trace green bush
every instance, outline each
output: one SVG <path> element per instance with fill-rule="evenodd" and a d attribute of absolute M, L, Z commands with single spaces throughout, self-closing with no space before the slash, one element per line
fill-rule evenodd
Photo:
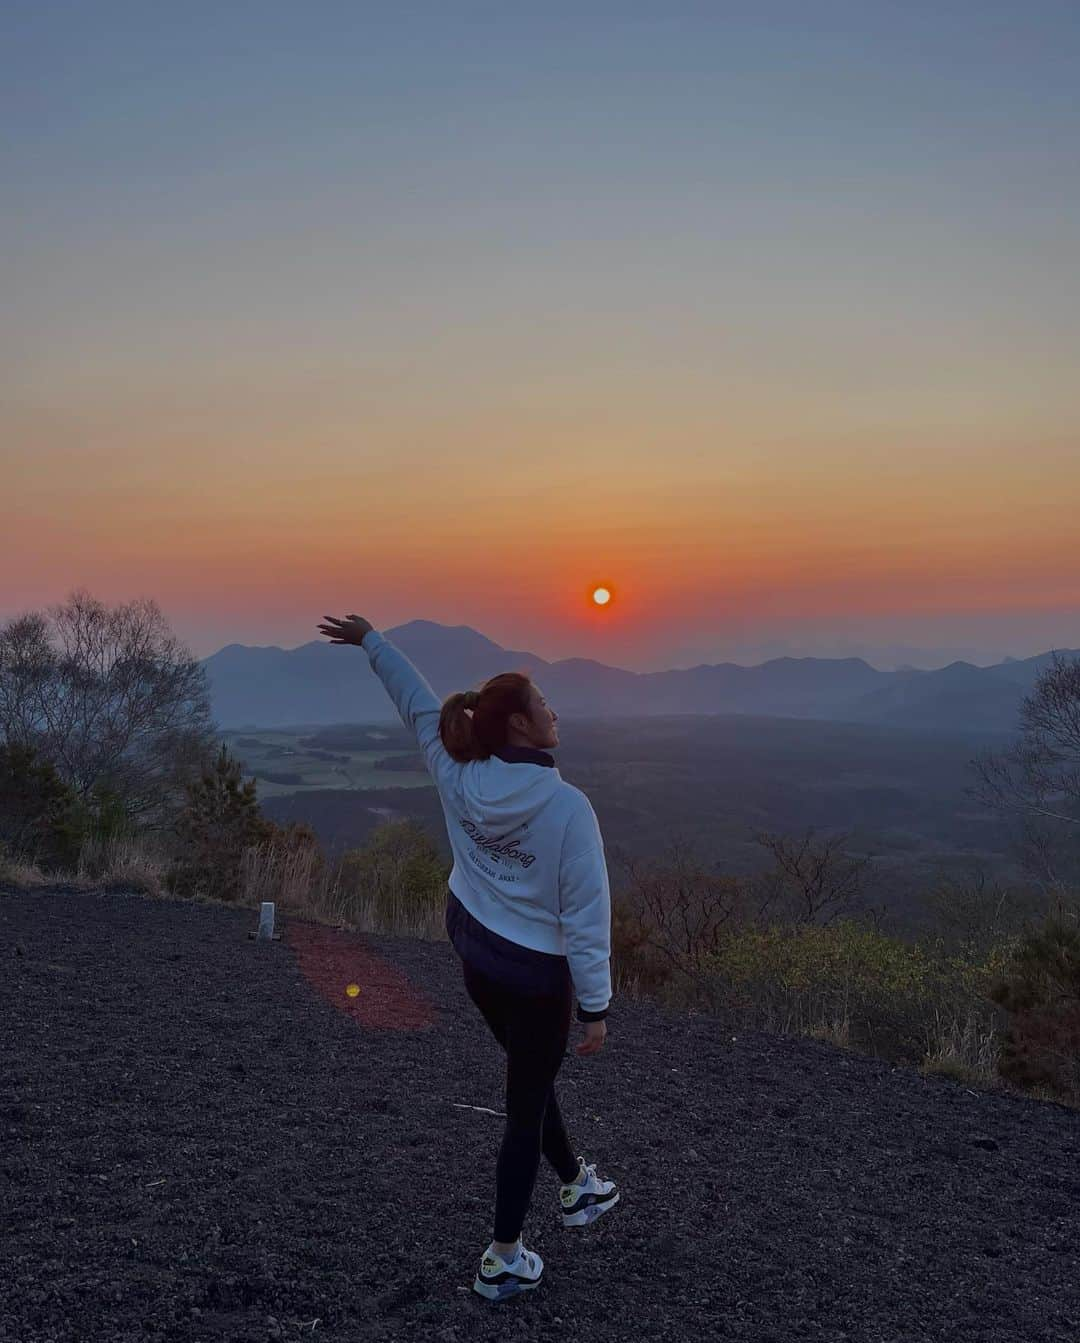
<path fill-rule="evenodd" d="M 1026 932 L 989 990 L 992 998 L 1011 1015 L 1002 1043 L 997 1066 L 1002 1076 L 1024 1089 L 1043 1088 L 1073 1103 L 1080 1101 L 1080 929 L 1074 919 L 1060 914 L 1047 917 L 1041 925 Z"/>
<path fill-rule="evenodd" d="M 413 820 L 384 823 L 375 829 L 364 846 L 346 853 L 341 860 L 338 871 L 338 894 L 343 917 L 352 922 L 370 922 L 380 931 L 405 932 L 428 923 L 442 912 L 446 902 L 448 869 L 429 834 Z"/>
<path fill-rule="evenodd" d="M 991 1018 L 994 1013 L 985 996 L 1001 955 L 995 951 L 985 962 L 967 961 L 888 936 L 849 919 L 825 926 L 786 924 L 730 930 L 707 964 L 706 990 L 713 1006 L 742 1021 L 743 1026 L 840 1037 L 853 1046 L 895 1060 L 919 1061 L 932 1051 L 946 1024 L 975 1012 Z"/>
<path fill-rule="evenodd" d="M 78 853 L 78 866 L 80 875 L 95 878 L 101 876 L 115 864 L 117 854 L 138 834 L 120 793 L 103 786 L 95 786 L 87 799 L 80 803 L 81 846 Z"/>

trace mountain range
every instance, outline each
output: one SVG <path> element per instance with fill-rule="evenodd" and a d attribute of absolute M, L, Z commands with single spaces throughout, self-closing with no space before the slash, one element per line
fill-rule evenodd
<path fill-rule="evenodd" d="M 530 652 L 505 649 L 472 628 L 418 620 L 383 632 L 416 664 L 440 697 L 475 686 L 499 671 L 522 670 L 533 676 L 559 715 L 589 717 L 689 714 L 757 714 L 856 722 L 921 730 L 1008 732 L 1015 730 L 1020 703 L 1053 656 L 1050 652 L 982 668 L 960 660 L 938 670 L 879 671 L 860 658 L 778 658 L 753 666 L 725 663 L 641 674 L 580 657 L 550 662 Z M 214 717 L 223 728 L 300 726 L 396 720 L 396 713 L 361 649 L 314 640 L 291 650 L 230 644 L 202 661 L 210 681 Z"/>

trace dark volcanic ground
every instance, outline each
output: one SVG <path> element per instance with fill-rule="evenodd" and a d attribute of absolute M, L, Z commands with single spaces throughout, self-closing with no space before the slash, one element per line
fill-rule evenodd
<path fill-rule="evenodd" d="M 1080 1338 L 1080 1116 L 1055 1106 L 981 1093 L 806 1040 L 728 1033 L 716 1021 L 618 1001 L 604 1052 L 588 1060 L 568 1051 L 558 1086 L 576 1148 L 623 1188 L 621 1205 L 591 1229 L 562 1230 L 553 1173 L 542 1167 L 524 1237 L 546 1260 L 541 1289 L 495 1307 L 468 1290 L 489 1236 L 501 1118 L 454 1104 L 503 1108 L 502 1055 L 465 994 L 451 947 L 384 938 L 342 940 L 375 948 L 435 1006 L 435 1024 L 402 1030 L 367 1027 L 322 995 L 289 939 L 262 946 L 249 939 L 254 912 L 115 894 L 0 893 L 0 1339 L 5 1343 L 290 1340 L 698 1340 L 1007 1343 L 1077 1343 Z"/>

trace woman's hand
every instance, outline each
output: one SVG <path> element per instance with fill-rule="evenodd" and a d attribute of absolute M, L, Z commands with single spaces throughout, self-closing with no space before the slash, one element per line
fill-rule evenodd
<path fill-rule="evenodd" d="M 331 643 L 361 645 L 364 635 L 374 629 L 372 623 L 352 613 L 347 619 L 343 620 L 328 616 L 324 618 L 327 623 L 318 626 L 319 630 L 330 638 Z"/>
<path fill-rule="evenodd" d="M 583 1057 L 598 1053 L 603 1047 L 607 1032 L 606 1023 L 603 1019 L 598 1021 L 584 1023 L 584 1041 L 576 1047 L 576 1053 Z"/>

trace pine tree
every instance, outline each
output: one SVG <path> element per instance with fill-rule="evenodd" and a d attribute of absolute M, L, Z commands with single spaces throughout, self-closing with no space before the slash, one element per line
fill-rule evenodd
<path fill-rule="evenodd" d="M 224 743 L 213 765 L 203 770 L 200 778 L 186 788 L 186 805 L 176 825 L 177 834 L 181 843 L 181 857 L 173 876 L 173 887 L 185 893 L 197 890 L 219 899 L 234 900 L 240 893 L 240 870 L 244 850 L 265 840 L 271 834 L 272 826 L 260 816 L 255 779 L 243 780 L 240 762 L 233 758 Z"/>
<path fill-rule="evenodd" d="M 30 745 L 14 742 L 0 746 L 0 846 L 17 856 L 50 868 L 71 868 L 77 861 L 88 818 L 74 793 L 64 782 L 51 763 L 41 758 Z"/>

